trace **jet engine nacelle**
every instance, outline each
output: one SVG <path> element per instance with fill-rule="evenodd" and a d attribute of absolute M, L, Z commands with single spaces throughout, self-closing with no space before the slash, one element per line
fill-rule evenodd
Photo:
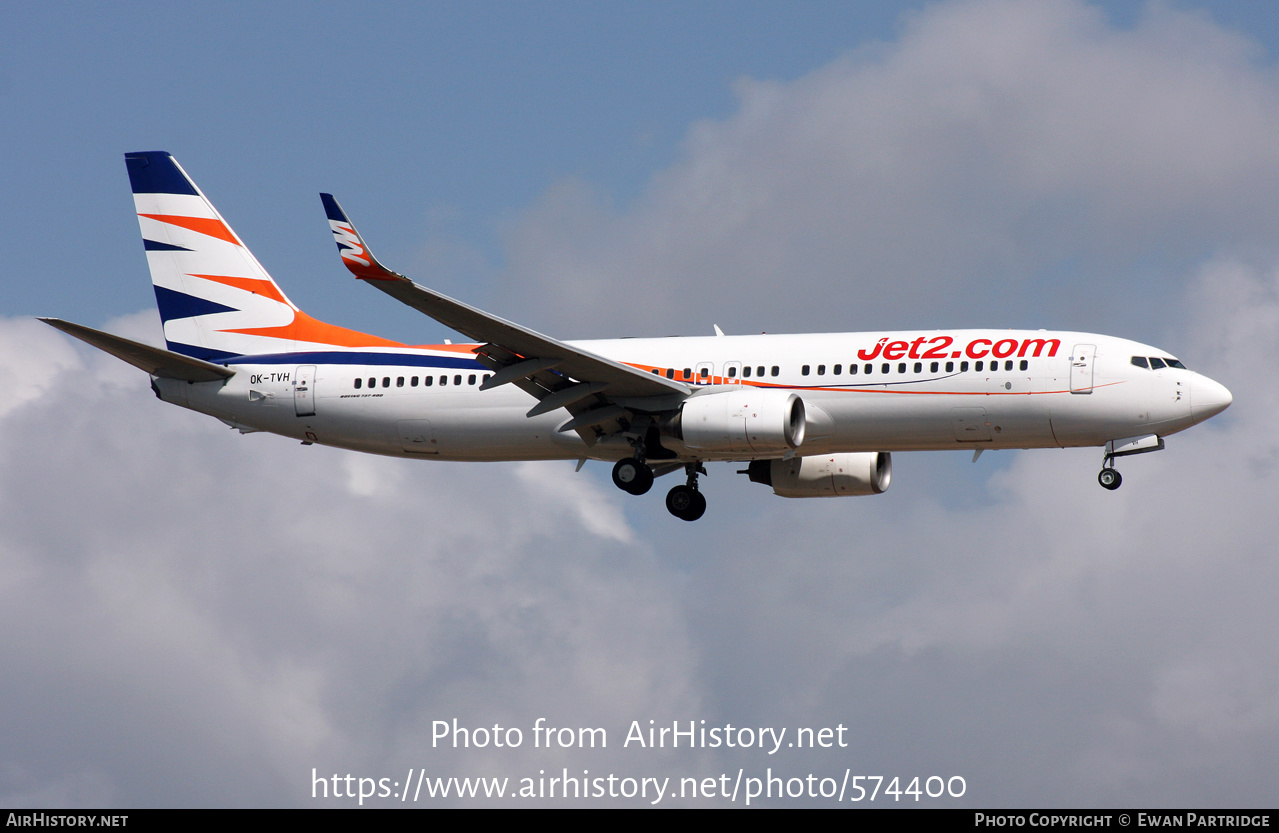
<path fill-rule="evenodd" d="M 689 449 L 718 453 L 738 453 L 751 456 L 783 453 L 797 448 L 803 443 L 806 427 L 804 402 L 796 393 L 780 390 L 742 387 L 729 391 L 715 392 L 691 397 L 684 402 L 679 412 L 663 426 L 663 431 L 676 437 Z"/>
<path fill-rule="evenodd" d="M 864 453 L 845 453 L 793 458 L 789 460 L 758 460 L 751 463 L 747 470 L 751 481 L 771 485 L 776 495 L 796 498 L 877 495 L 887 490 L 891 479 L 891 455 L 885 451 Z"/>

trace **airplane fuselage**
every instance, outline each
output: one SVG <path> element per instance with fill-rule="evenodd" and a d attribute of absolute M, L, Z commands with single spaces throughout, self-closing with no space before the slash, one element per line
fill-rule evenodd
<path fill-rule="evenodd" d="M 951 331 L 660 338 L 568 342 L 571 346 L 695 386 L 695 396 L 743 387 L 792 391 L 803 399 L 808 429 L 798 455 L 850 452 L 1099 446 L 1116 439 L 1141 435 L 1166 436 L 1192 426 L 1225 408 L 1230 396 L 1217 382 L 1175 365 L 1165 351 L 1125 339 L 1075 332 L 969 330 Z M 413 348 L 370 348 L 248 356 L 227 363 L 236 375 L 224 383 L 157 379 L 161 398 L 219 418 L 242 429 L 267 431 L 306 441 L 387 455 L 455 460 L 623 459 L 632 453 L 629 443 L 606 436 L 589 447 L 577 432 L 557 430 L 571 418 L 563 409 L 531 417 L 524 415 L 538 401 L 513 385 L 481 390 L 489 370 L 473 357 L 474 344 Z M 685 461 L 743 460 L 784 455 L 690 448 L 674 436 L 664 436 L 661 444 Z"/>

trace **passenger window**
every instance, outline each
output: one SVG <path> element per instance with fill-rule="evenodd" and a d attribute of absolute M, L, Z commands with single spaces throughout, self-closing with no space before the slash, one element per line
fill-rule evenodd
<path fill-rule="evenodd" d="M 425 376 L 423 379 L 424 386 L 432 386 L 435 377 L 429 376 Z"/>
<path fill-rule="evenodd" d="M 750 378 L 752 369 L 751 366 L 744 366 L 743 369 L 743 374 L 742 374 L 744 378 Z"/>
<path fill-rule="evenodd" d="M 462 376 L 459 374 L 453 376 L 453 385 L 462 385 Z"/>
<path fill-rule="evenodd" d="M 984 361 L 975 361 L 975 371 L 980 372 L 983 370 L 984 365 Z"/>
<path fill-rule="evenodd" d="M 969 364 L 966 360 L 960 363 L 960 372 L 967 372 L 969 369 Z"/>
<path fill-rule="evenodd" d="M 413 376 L 410 381 L 410 387 L 417 387 L 419 383 L 419 377 Z"/>
<path fill-rule="evenodd" d="M 907 364 L 903 362 L 898 364 L 898 374 L 902 374 L 906 373 Z"/>
<path fill-rule="evenodd" d="M 842 364 L 835 364 L 832 371 L 833 375 L 841 375 L 842 369 Z"/>
<path fill-rule="evenodd" d="M 939 362 L 932 362 L 930 365 L 930 373 L 937 373 L 939 369 Z"/>
<path fill-rule="evenodd" d="M 403 387 L 405 383 L 405 377 L 397 377 L 396 386 L 399 387 Z"/>
<path fill-rule="evenodd" d="M 666 378 L 670 379 L 674 379 L 674 368 L 667 368 L 665 374 Z"/>
<path fill-rule="evenodd" d="M 707 379 L 710 373 L 710 369 L 705 367 L 699 369 L 699 374 L 702 379 Z"/>
<path fill-rule="evenodd" d="M 858 365 L 854 364 L 849 364 L 849 371 L 850 375 L 857 375 L 858 371 Z"/>
<path fill-rule="evenodd" d="M 383 377 L 382 386 L 385 388 L 390 387 L 390 377 Z"/>
<path fill-rule="evenodd" d="M 779 375 L 779 366 L 771 366 L 771 376 L 776 377 Z"/>
<path fill-rule="evenodd" d="M 756 376 L 760 377 L 764 377 L 765 373 L 765 366 L 757 366 Z"/>
<path fill-rule="evenodd" d="M 1020 360 L 1020 371 L 1028 371 L 1028 360 Z"/>
<path fill-rule="evenodd" d="M 355 389 L 361 389 L 362 385 L 362 379 L 357 377 L 354 381 L 354 385 Z"/>
<path fill-rule="evenodd" d="M 873 372 L 873 365 L 867 362 L 864 367 L 864 373 L 867 375 L 871 375 Z"/>
<path fill-rule="evenodd" d="M 735 378 L 737 374 L 737 368 L 730 366 L 728 369 L 728 378 Z"/>
<path fill-rule="evenodd" d="M 371 376 L 368 380 L 368 387 L 371 389 L 376 387 L 376 378 Z"/>
<path fill-rule="evenodd" d="M 810 373 L 810 365 L 803 365 L 800 373 L 804 376 L 808 376 Z"/>
<path fill-rule="evenodd" d="M 886 374 L 890 373 L 891 365 L 887 363 L 883 363 L 881 366 L 881 373 Z"/>
<path fill-rule="evenodd" d="M 448 376 L 443 374 L 440 378 L 440 385 L 443 386 L 447 385 L 448 381 Z"/>
<path fill-rule="evenodd" d="M 922 363 L 917 361 L 914 365 L 914 373 L 918 374 L 922 372 Z"/>
<path fill-rule="evenodd" d="M 475 374 L 470 374 L 468 378 L 468 385 L 475 385 L 477 377 Z"/>
<path fill-rule="evenodd" d="M 946 373 L 950 373 L 954 372 L 954 362 L 948 361 L 945 366 Z"/>
<path fill-rule="evenodd" d="M 683 368 L 683 379 L 687 380 L 691 379 L 692 375 L 692 370 L 689 368 Z"/>
<path fill-rule="evenodd" d="M 817 368 L 817 375 L 825 375 L 825 371 L 826 369 L 825 365 L 819 365 Z"/>

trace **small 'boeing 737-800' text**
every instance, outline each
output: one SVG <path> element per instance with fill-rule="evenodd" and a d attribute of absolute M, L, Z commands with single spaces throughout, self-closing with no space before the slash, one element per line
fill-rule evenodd
<path fill-rule="evenodd" d="M 469 338 L 473 343 L 411 346 L 318 321 L 296 308 L 169 153 L 142 151 L 125 157 L 168 350 L 160 349 L 57 319 L 42 320 L 148 372 L 158 398 L 215 417 L 244 432 L 266 431 L 313 443 L 393 456 L 461 461 L 602 460 L 613 462 L 613 482 L 632 495 L 644 494 L 657 476 L 682 470 L 686 478 L 668 491 L 666 505 L 677 518 L 696 521 L 707 508 L 697 480 L 707 462 L 746 463 L 743 473 L 788 498 L 875 495 L 889 488 L 892 451 L 967 449 L 975 453 L 996 448 L 1105 447 L 1099 483 L 1108 490 L 1120 487 L 1115 458 L 1163 449 L 1165 437 L 1208 419 L 1231 404 L 1230 391 L 1160 349 L 1120 338 L 1076 332 L 981 330 L 722 336 L 560 341 L 439 294 L 381 266 L 332 196 L 320 195 L 343 262 L 356 277 Z"/>

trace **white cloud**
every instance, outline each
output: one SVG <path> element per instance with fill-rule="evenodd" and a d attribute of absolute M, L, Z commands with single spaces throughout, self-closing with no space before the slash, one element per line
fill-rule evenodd
<path fill-rule="evenodd" d="M 821 331 L 977 323 L 1094 329 L 1099 323 L 1151 327 L 1165 307 L 1162 267 L 1172 258 L 1243 245 L 1272 246 L 1278 217 L 1272 196 L 1279 184 L 1279 97 L 1252 44 L 1199 16 L 1152 5 L 1132 30 L 1114 29 L 1099 10 L 1077 3 L 968 2 L 936 5 L 914 15 L 898 43 L 863 47 L 793 83 L 739 79 L 739 110 L 727 119 L 700 122 L 690 131 L 681 161 L 659 174 L 636 204 L 616 208 L 584 182 L 561 182 L 510 231 L 510 309 L 536 309 L 567 335 L 607 335 L 621 327 L 632 335 L 708 332 L 712 318 L 736 331 Z"/>

